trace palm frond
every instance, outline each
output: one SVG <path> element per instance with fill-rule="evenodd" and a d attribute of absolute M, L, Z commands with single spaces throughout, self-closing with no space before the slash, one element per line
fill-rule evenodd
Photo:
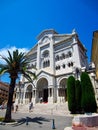
<path fill-rule="evenodd" d="M 9 50 L 8 49 L 9 59 L 11 63 L 13 60 L 12 56 Z"/>
<path fill-rule="evenodd" d="M 3 56 L 0 57 L 4 60 L 5 60 L 6 64 L 10 65 L 11 63 L 9 57 L 7 58 Z"/>
<path fill-rule="evenodd" d="M 10 74 L 11 75 L 15 76 L 19 74 L 23 74 L 25 78 L 29 81 L 33 83 L 33 79 L 36 79 L 37 78 L 36 74 L 32 72 L 27 69 L 28 65 L 30 62 L 30 61 L 26 56 L 25 54 L 21 52 L 20 51 L 20 54 L 18 50 L 14 51 L 13 51 L 12 55 L 9 50 L 8 52 L 9 56 L 7 57 L 1 56 L 3 60 L 4 59 L 6 61 L 6 65 L 0 64 L 0 74 L 6 73 L 6 72 Z"/>
<path fill-rule="evenodd" d="M 8 67 L 4 67 L 3 65 L 2 69 L 0 66 L 0 75 L 3 75 L 4 73 L 8 73 Z"/>
<path fill-rule="evenodd" d="M 23 76 L 29 81 L 32 83 L 33 80 L 32 79 L 26 72 L 22 71 Z"/>
<path fill-rule="evenodd" d="M 30 74 L 31 77 L 32 75 L 34 79 L 37 79 L 37 77 L 35 73 L 27 70 L 26 73 Z"/>
<path fill-rule="evenodd" d="M 23 74 L 26 79 L 31 83 L 32 83 L 35 88 L 35 84 L 34 86 L 33 79 L 27 74 L 25 73 Z"/>

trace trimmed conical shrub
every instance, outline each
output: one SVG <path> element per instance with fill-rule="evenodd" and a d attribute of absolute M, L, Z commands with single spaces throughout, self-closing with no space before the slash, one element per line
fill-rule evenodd
<path fill-rule="evenodd" d="M 75 96 L 75 78 L 72 76 L 70 76 L 67 81 L 67 92 L 68 106 L 69 110 L 71 113 L 75 113 L 76 109 Z"/>
<path fill-rule="evenodd" d="M 82 95 L 81 102 L 81 106 L 85 113 L 86 112 L 96 112 L 97 108 L 97 106 L 95 98 L 94 90 L 89 76 L 86 72 L 82 72 L 81 77 L 81 81 Z"/>
<path fill-rule="evenodd" d="M 76 80 L 75 83 L 75 96 L 76 108 L 76 112 L 80 113 L 81 111 L 81 84 L 79 80 Z"/>

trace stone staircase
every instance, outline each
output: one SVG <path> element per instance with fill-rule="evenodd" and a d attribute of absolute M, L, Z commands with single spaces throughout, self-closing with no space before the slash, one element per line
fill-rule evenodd
<path fill-rule="evenodd" d="M 65 116 L 66 115 L 70 115 L 70 112 L 68 110 L 68 106 L 67 102 L 65 103 L 58 103 L 60 104 L 56 103 L 52 104 L 48 103 L 50 104 L 46 103 L 40 103 L 34 104 L 34 107 L 31 112 L 35 114 L 40 114 L 55 115 L 60 115 Z M 18 111 L 22 113 L 29 113 L 29 104 L 25 104 L 27 105 L 19 105 L 19 110 Z"/>

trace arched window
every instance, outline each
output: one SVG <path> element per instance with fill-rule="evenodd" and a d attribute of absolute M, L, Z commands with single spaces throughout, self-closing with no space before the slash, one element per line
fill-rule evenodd
<path fill-rule="evenodd" d="M 68 65 L 69 68 L 71 66 L 69 62 Z"/>
<path fill-rule="evenodd" d="M 44 58 L 49 57 L 49 51 L 47 50 L 45 50 L 42 55 L 43 55 Z"/>
<path fill-rule="evenodd" d="M 67 54 L 64 56 L 67 58 L 70 56 Z"/>
<path fill-rule="evenodd" d="M 57 70 L 58 69 L 57 65 L 55 69 Z"/>
<path fill-rule="evenodd" d="M 72 56 L 72 52 L 70 50 L 68 53 L 69 58 L 70 57 Z"/>
<path fill-rule="evenodd" d="M 68 64 L 68 68 L 69 67 L 73 66 L 73 62 L 69 62 Z"/>
<path fill-rule="evenodd" d="M 46 63 L 46 68 L 48 65 L 48 61 L 44 62 Z"/>
<path fill-rule="evenodd" d="M 58 69 L 60 69 L 60 66 L 58 66 Z"/>
<path fill-rule="evenodd" d="M 50 66 L 50 61 L 48 59 L 47 63 L 48 61 L 48 66 Z"/>
<path fill-rule="evenodd" d="M 69 63 L 72 65 L 70 66 L 73 66 L 73 62 Z"/>
<path fill-rule="evenodd" d="M 62 53 L 62 58 L 65 59 L 65 55 L 66 54 Z"/>
<path fill-rule="evenodd" d="M 63 58 L 61 54 L 60 59 L 61 61 Z"/>
<path fill-rule="evenodd" d="M 43 62 L 43 68 L 45 68 L 45 62 Z"/>
<path fill-rule="evenodd" d="M 43 64 L 43 68 L 51 66 L 50 65 L 50 61 L 48 60 L 46 61 L 44 61 Z"/>
<path fill-rule="evenodd" d="M 59 55 L 56 56 L 56 61 L 59 61 L 60 59 Z"/>
<path fill-rule="evenodd" d="M 62 67 L 65 68 L 65 64 L 63 64 Z"/>
<path fill-rule="evenodd" d="M 58 65 L 57 67 L 56 65 L 56 70 L 59 70 L 60 69 L 60 65 Z"/>

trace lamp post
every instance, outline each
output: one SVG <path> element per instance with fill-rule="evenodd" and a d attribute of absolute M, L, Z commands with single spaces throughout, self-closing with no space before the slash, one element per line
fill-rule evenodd
<path fill-rule="evenodd" d="M 75 68 L 76 78 L 78 81 L 79 73 L 80 73 L 79 68 Z"/>
<path fill-rule="evenodd" d="M 21 82 L 20 80 L 18 84 L 19 90 L 19 103 L 22 103 L 20 102 L 21 100 Z"/>

